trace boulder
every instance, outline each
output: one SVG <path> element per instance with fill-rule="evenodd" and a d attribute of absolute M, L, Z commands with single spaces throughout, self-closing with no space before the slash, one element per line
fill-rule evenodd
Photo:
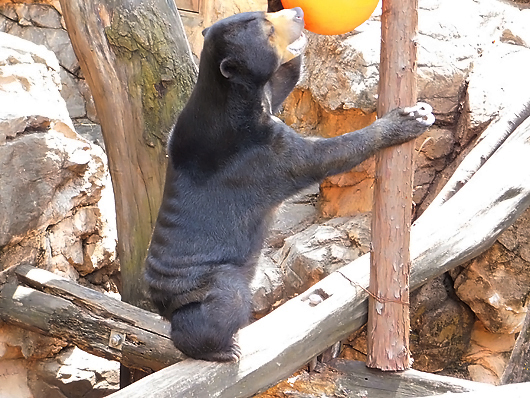
<path fill-rule="evenodd" d="M 76 133 L 60 93 L 59 64 L 53 53 L 43 47 L 4 33 L 0 33 L 0 143 L 0 241 L 0 258 L 3 269 L 23 261 L 61 271 L 65 275 L 77 279 L 78 273 L 85 274 L 107 265 L 115 259 L 115 241 L 116 237 L 112 195 L 106 157 L 101 148 L 86 141 Z"/>
<path fill-rule="evenodd" d="M 65 29 L 60 6 L 58 0 L 41 0 L 32 2 L 8 1 L 0 3 L 0 32 L 5 32 L 32 42 L 46 46 L 49 50 L 53 51 L 59 60 L 60 66 L 59 71 L 62 82 L 61 94 L 66 103 L 71 118 L 80 118 L 87 117 L 95 121 L 97 120 L 94 110 L 92 97 L 80 72 L 80 68 L 68 35 Z"/>
<path fill-rule="evenodd" d="M 428 372 L 435 372 L 454 367 L 467 352 L 475 318 L 473 312 L 455 296 L 452 286 L 452 281 L 448 275 L 441 275 L 411 294 L 411 305 L 410 309 L 411 317 L 411 349 L 414 360 L 413 366 L 416 369 Z"/>
<path fill-rule="evenodd" d="M 120 366 L 118 362 L 110 361 L 89 354 L 75 347 L 71 347 L 64 350 L 54 358 L 40 362 L 29 371 L 29 384 L 34 396 L 43 397 L 47 396 L 52 397 L 85 398 L 96 398 L 103 397 L 119 389 L 119 372 Z"/>
<path fill-rule="evenodd" d="M 476 321 L 471 334 L 471 339 L 467 354 L 464 358 L 465 362 L 469 363 L 468 368 L 470 378 L 475 381 L 498 385 L 502 376 L 511 352 L 515 344 L 515 334 L 492 333 L 486 329 L 480 321 Z"/>
<path fill-rule="evenodd" d="M 116 254 L 116 233 L 113 197 L 106 157 L 101 147 L 92 144 L 78 135 L 75 131 L 64 100 L 60 94 L 60 65 L 53 52 L 15 36 L 0 32 L 0 271 L 22 263 L 27 263 L 47 269 L 76 280 L 97 270 L 112 273 L 117 269 Z M 8 397 L 34 396 L 45 397 L 94 397 L 107 395 L 118 387 L 102 375 L 75 366 L 74 362 L 65 362 L 54 367 L 47 358 L 61 352 L 60 358 L 67 354 L 62 349 L 68 345 L 61 340 L 46 338 L 34 333 L 0 323 L 0 370 L 9 365 L 14 371 L 3 375 L 0 395 L 9 387 Z M 98 280 L 110 286 L 109 279 L 99 275 Z M 103 368 L 102 362 L 92 365 Z M 52 381 L 59 374 L 57 384 Z"/>
<path fill-rule="evenodd" d="M 493 333 L 506 333 L 511 334 L 519 332 L 525 317 L 527 309 L 527 298 L 530 292 L 530 263 L 528 256 L 530 252 L 530 243 L 528 239 L 528 228 L 530 228 L 530 210 L 527 210 L 517 221 L 502 234 L 492 248 L 469 262 L 455 280 L 455 290 L 459 297 L 471 307 L 486 329 Z"/>
<path fill-rule="evenodd" d="M 282 249 L 276 252 L 273 259 L 282 272 L 285 298 L 289 298 L 304 291 L 323 278 L 344 265 L 356 259 L 369 250 L 370 246 L 370 222 L 371 218 L 369 214 L 365 213 L 351 218 L 338 218 L 311 225 L 306 229 L 287 238 Z"/>

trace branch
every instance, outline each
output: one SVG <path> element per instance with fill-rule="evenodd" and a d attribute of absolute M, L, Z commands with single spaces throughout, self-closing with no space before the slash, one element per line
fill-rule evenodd
<path fill-rule="evenodd" d="M 69 341 L 88 352 L 108 359 L 120 361 L 125 365 L 147 371 L 157 370 L 183 359 L 183 355 L 175 349 L 169 335 L 169 324 L 157 315 L 117 300 L 44 270 L 21 264 L 14 272 L 20 283 L 8 283 L 0 287 L 0 316 L 3 321 L 50 336 Z"/>

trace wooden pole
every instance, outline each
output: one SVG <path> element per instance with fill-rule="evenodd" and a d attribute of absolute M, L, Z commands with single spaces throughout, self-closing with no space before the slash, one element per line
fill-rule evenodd
<path fill-rule="evenodd" d="M 367 366 L 384 370 L 402 370 L 410 367 L 409 337 L 409 317 L 410 225 L 412 202 L 412 161 L 414 141 L 402 145 L 385 149 L 376 156 L 376 174 L 374 192 L 374 206 L 372 224 L 372 247 L 370 281 L 370 292 L 374 295 L 369 299 L 368 342 Z M 382 26 L 380 74 L 378 112 L 379 117 L 397 107 L 410 106 L 416 104 L 416 48 L 415 37 L 417 33 L 417 0 L 382 0 Z"/>

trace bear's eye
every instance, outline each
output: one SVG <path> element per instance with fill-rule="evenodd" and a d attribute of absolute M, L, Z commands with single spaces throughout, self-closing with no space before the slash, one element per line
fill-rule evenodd
<path fill-rule="evenodd" d="M 269 36 L 269 37 L 273 35 L 275 31 L 275 29 L 274 25 L 271 25 L 270 28 L 268 36 Z"/>

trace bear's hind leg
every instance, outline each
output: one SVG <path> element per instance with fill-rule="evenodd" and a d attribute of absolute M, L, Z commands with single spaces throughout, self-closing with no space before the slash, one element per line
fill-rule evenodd
<path fill-rule="evenodd" d="M 235 271 L 228 279 L 224 272 L 224 277 L 216 278 L 216 282 L 203 301 L 191 303 L 174 311 L 171 317 L 171 337 L 175 346 L 187 356 L 197 359 L 222 362 L 233 362 L 239 360 L 241 353 L 234 337 L 238 330 L 249 322 L 250 314 L 250 295 L 248 283 Z"/>

